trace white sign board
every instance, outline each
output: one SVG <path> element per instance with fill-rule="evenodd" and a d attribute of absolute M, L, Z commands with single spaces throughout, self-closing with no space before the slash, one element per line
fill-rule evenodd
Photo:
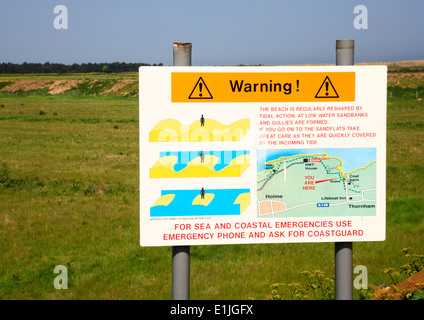
<path fill-rule="evenodd" d="M 386 100 L 387 70 L 385 66 L 337 66 L 309 67 L 140 67 L 140 78 L 140 242 L 142 246 L 161 246 L 301 242 L 380 241 L 385 240 Z"/>

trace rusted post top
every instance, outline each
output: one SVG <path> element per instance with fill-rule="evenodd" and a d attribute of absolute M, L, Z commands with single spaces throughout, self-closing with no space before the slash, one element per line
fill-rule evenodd
<path fill-rule="evenodd" d="M 191 54 L 192 44 L 190 43 L 174 42 L 173 45 L 173 65 L 176 66 L 191 66 Z"/>
<path fill-rule="evenodd" d="M 173 43 L 174 47 L 181 47 L 190 46 L 193 44 L 189 43 L 179 42 L 175 42 Z"/>
<path fill-rule="evenodd" d="M 353 49 L 354 47 L 354 40 L 336 40 L 336 49 Z"/>

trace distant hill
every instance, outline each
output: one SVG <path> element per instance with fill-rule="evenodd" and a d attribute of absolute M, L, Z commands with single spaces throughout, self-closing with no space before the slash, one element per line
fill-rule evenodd
<path fill-rule="evenodd" d="M 82 73 L 101 72 L 110 73 L 133 72 L 137 72 L 140 66 L 148 66 L 151 64 L 143 63 L 128 63 L 124 62 L 102 63 L 86 63 L 67 65 L 60 63 L 53 63 L 47 62 L 43 64 L 41 63 L 29 63 L 25 62 L 21 64 L 11 63 L 0 63 L 0 74 L 24 74 L 43 73 L 47 74 L 52 73 L 57 73 L 61 74 L 68 73 Z M 164 64 L 158 63 L 159 67 Z"/>

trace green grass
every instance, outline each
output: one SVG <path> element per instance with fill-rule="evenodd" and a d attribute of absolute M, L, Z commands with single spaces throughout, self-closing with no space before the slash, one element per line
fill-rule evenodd
<path fill-rule="evenodd" d="M 0 299 L 171 299 L 172 254 L 170 247 L 144 248 L 139 246 L 139 179 L 138 98 L 65 96 L 10 96 L 1 94 L 0 102 L 0 132 Z M 419 254 L 424 252 L 424 202 L 421 183 L 424 179 L 423 150 L 423 101 L 395 98 L 388 101 L 387 174 L 387 239 L 383 242 L 353 243 L 353 264 L 368 267 L 368 283 L 378 285 L 389 281 L 383 273 L 384 266 L 400 267 L 404 263 L 400 249 L 410 247 Z M 301 271 L 319 269 L 330 274 L 334 274 L 334 243 L 329 243 L 199 246 L 191 246 L 191 299 L 264 299 L 270 292 L 269 286 L 276 282 L 302 282 Z M 52 284 L 56 276 L 53 272 L 55 265 L 65 265 L 68 269 L 68 290 L 56 290 Z M 40 115 L 40 109 L 45 110 L 46 115 Z"/>
<path fill-rule="evenodd" d="M 118 98 L 46 97 L 33 96 L 24 98 L 12 98 L 2 97 L 1 101 L 7 106 L 1 110 L 0 142 L 2 155 L 0 162 L 0 201 L 1 205 L 0 220 L 0 235 L 2 257 L 0 271 L 0 297 L 8 299 L 31 298 L 55 298 L 59 295 L 71 298 L 96 298 L 91 294 L 87 297 L 86 288 L 93 286 L 111 286 L 129 271 L 125 256 L 136 254 L 138 233 L 138 100 Z M 51 290 L 52 270 L 56 264 L 67 265 L 70 279 L 69 284 L 76 290 Z M 47 111 L 47 116 L 38 115 L 41 107 Z M 96 283 L 98 277 L 104 284 Z"/>

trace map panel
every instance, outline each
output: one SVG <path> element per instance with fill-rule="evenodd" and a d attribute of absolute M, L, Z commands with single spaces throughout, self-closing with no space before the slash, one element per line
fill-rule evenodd
<path fill-rule="evenodd" d="M 291 217 L 342 216 L 376 216 L 376 148 L 354 148 L 352 149 L 331 149 L 327 152 L 311 149 L 306 153 L 295 153 L 302 150 L 279 150 L 271 154 L 260 157 L 258 168 L 257 182 L 258 212 L 258 217 Z M 344 161 L 351 163 L 348 172 L 344 167 Z M 341 154 L 343 159 L 336 155 Z M 359 154 L 362 158 L 358 159 Z"/>

